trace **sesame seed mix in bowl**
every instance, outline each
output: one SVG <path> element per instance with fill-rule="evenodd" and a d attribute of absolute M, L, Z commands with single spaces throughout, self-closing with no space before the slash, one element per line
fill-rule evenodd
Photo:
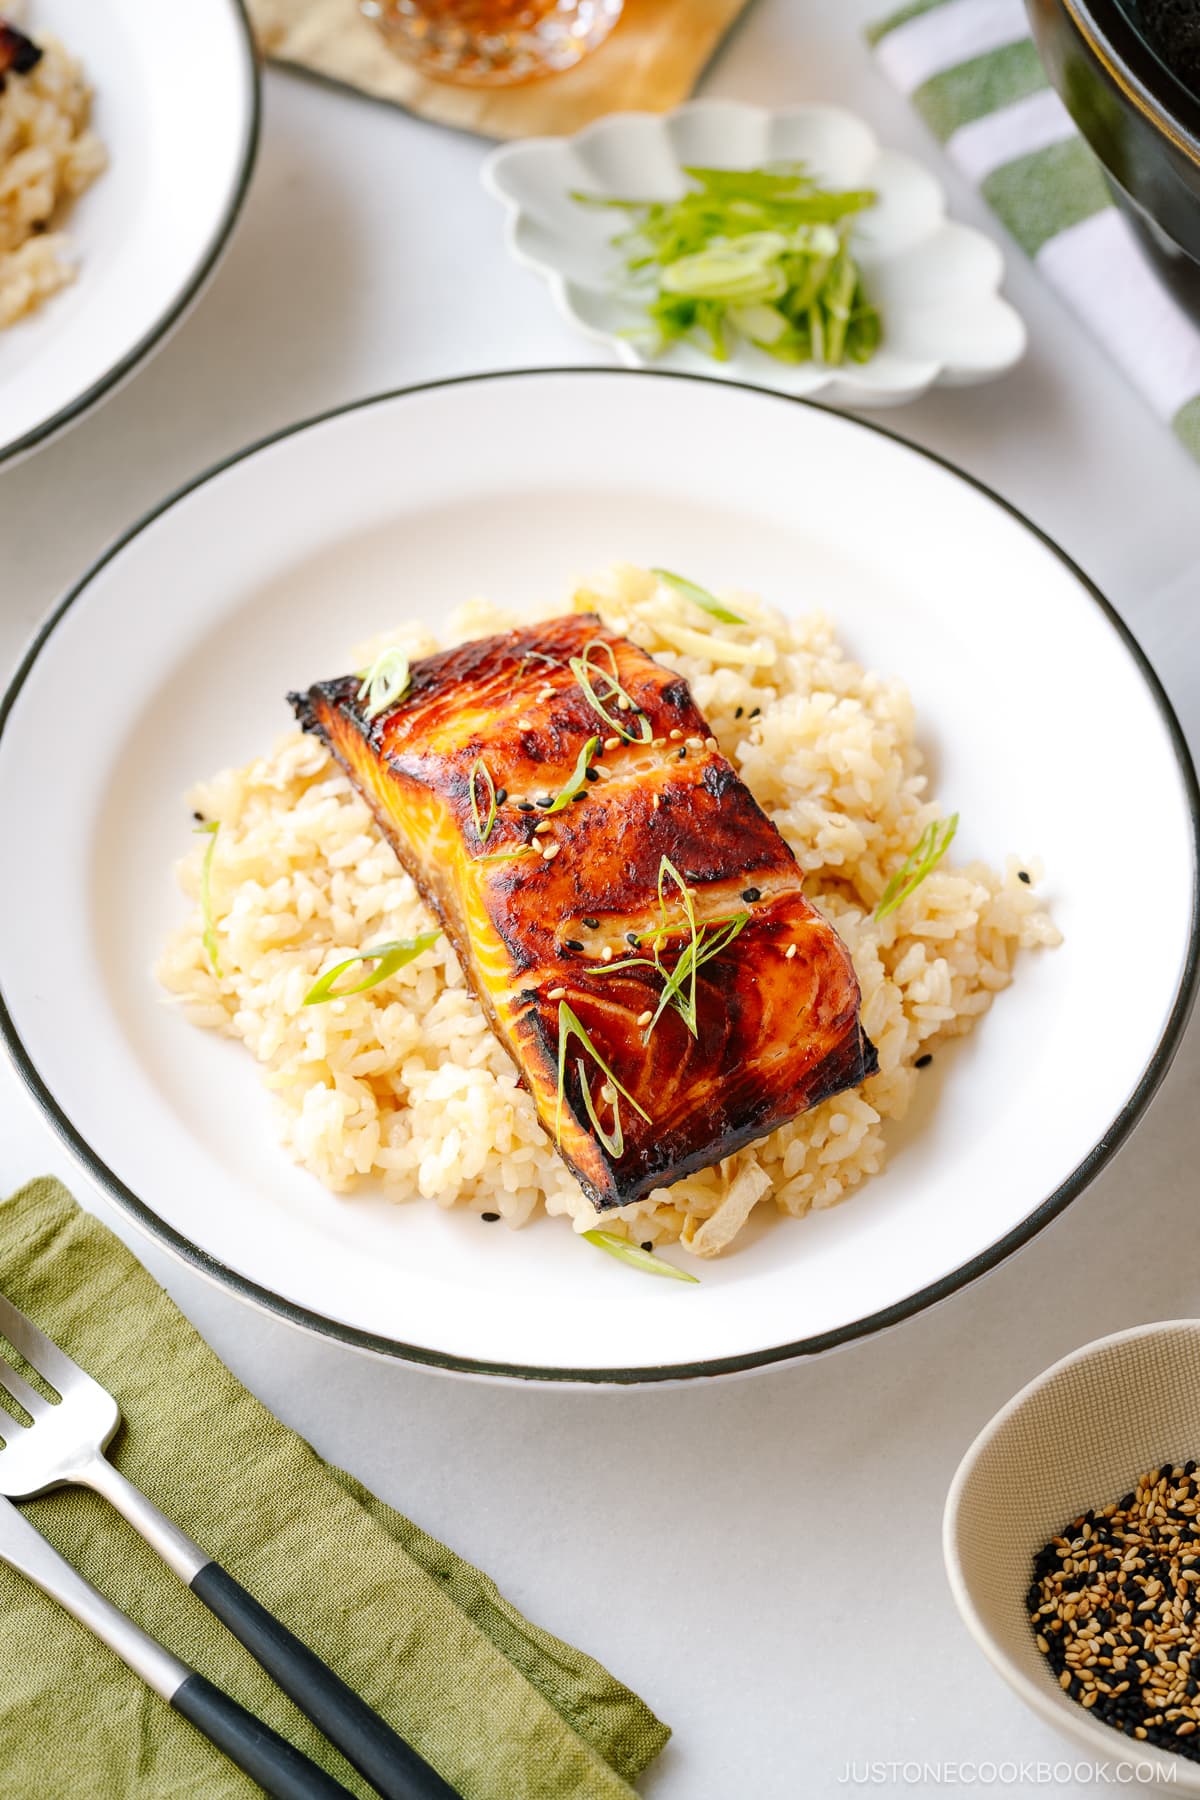
<path fill-rule="evenodd" d="M 1037 1553 L 1027 1603 L 1037 1644 L 1066 1693 L 1097 1718 L 1128 1736 L 1200 1761 L 1200 1489 L 1195 1460 L 1167 1462 L 1142 1474 L 1119 1500 L 1075 1517 Z"/>
<path fill-rule="evenodd" d="M 551 867 L 566 820 L 583 818 L 618 756 L 694 763 L 720 755 L 795 856 L 818 929 L 831 928 L 848 954 L 861 996 L 857 1022 L 878 1069 L 710 1164 L 600 1215 L 562 1158 L 435 919 L 357 787 L 318 736 L 290 732 L 262 759 L 204 781 L 188 796 L 199 830 L 179 877 L 194 906 L 161 955 L 157 977 L 193 1023 L 243 1040 L 263 1069 L 287 1152 L 337 1193 L 374 1179 L 397 1201 L 423 1198 L 522 1225 L 540 1211 L 569 1218 L 578 1232 L 603 1225 L 643 1248 L 676 1241 L 699 1258 L 726 1252 L 754 1212 L 797 1216 L 836 1204 L 885 1164 L 888 1123 L 902 1118 L 939 1047 L 972 1027 L 1012 978 L 1019 952 L 1060 941 L 1036 891 L 1038 862 L 1010 856 L 1003 868 L 952 862 L 953 814 L 929 793 L 911 700 L 901 681 L 865 670 L 845 655 L 827 618 L 790 619 L 743 593 L 714 598 L 681 579 L 621 564 L 575 591 L 571 605 L 684 679 L 711 735 L 678 731 L 629 745 L 595 724 L 595 743 L 558 794 L 511 795 L 482 769 L 469 788 L 475 826 L 486 840 L 498 807 L 527 838 L 528 866 Z M 754 917 L 773 900 L 757 877 L 736 885 L 719 918 L 692 929 L 691 954 L 749 958 Z M 370 666 L 386 706 L 391 669 L 442 648 L 425 628 L 409 624 L 360 649 L 353 666 Z M 446 643 L 466 643 L 564 613 L 562 603 L 522 617 L 473 601 L 451 620 Z M 401 945 L 384 978 L 347 993 L 374 946 Z M 561 946 L 568 958 L 584 954 L 599 922 L 584 911 Z M 603 952 L 614 969 L 648 955 L 637 930 Z M 625 729 L 638 715 L 613 675 L 611 717 Z M 617 1137 L 620 1099 L 606 1079 L 594 1091 Z M 326 1004 L 305 1004 L 348 959 L 358 959 Z M 666 984 L 686 1018 L 687 996 L 679 961 Z M 634 1022 L 647 1035 L 657 1029 L 653 1007 Z"/>

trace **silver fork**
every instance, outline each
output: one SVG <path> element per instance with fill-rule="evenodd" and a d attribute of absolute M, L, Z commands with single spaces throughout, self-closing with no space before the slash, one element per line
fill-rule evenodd
<path fill-rule="evenodd" d="M 121 1420 L 117 1401 L 10 1302 L 0 1294 L 0 1332 L 60 1399 L 50 1403 L 0 1354 L 0 1386 L 31 1417 L 28 1428 L 0 1412 L 0 1495 L 22 1500 L 64 1485 L 80 1485 L 102 1494 L 250 1652 L 268 1674 L 386 1800 L 459 1800 L 455 1790 L 338 1676 L 109 1462 L 104 1453 Z"/>

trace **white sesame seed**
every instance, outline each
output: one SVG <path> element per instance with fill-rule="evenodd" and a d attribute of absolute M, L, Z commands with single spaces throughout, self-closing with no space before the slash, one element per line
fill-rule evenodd
<path fill-rule="evenodd" d="M 793 943 L 788 948 L 786 952 L 786 959 L 789 960 L 793 959 L 797 953 L 797 945 Z"/>
<path fill-rule="evenodd" d="M 653 1017 L 653 1013 L 651 1009 L 647 1009 L 637 1018 L 637 1026 L 643 1027 L 651 1022 Z"/>
<path fill-rule="evenodd" d="M 603 748 L 610 751 L 619 748 L 622 741 L 618 735 L 613 735 L 605 738 Z"/>
<path fill-rule="evenodd" d="M 716 752 L 719 748 L 718 742 L 715 737 L 709 736 L 705 741 L 705 747 L 711 752 Z"/>
<path fill-rule="evenodd" d="M 566 994 L 566 987 L 559 986 L 550 990 L 547 997 L 551 1000 L 558 1000 L 564 998 Z"/>
<path fill-rule="evenodd" d="M 545 833 L 552 829 L 551 823 L 547 820 L 543 820 L 534 827 L 535 835 Z"/>
<path fill-rule="evenodd" d="M 695 749 L 699 749 L 703 747 L 703 740 L 698 736 L 689 736 L 686 741 L 689 748 Z"/>
<path fill-rule="evenodd" d="M 548 862 L 558 855 L 561 847 L 557 842 L 548 846 L 544 852 L 544 860 Z"/>
<path fill-rule="evenodd" d="M 679 728 L 672 728 L 669 733 L 670 740 L 675 741 L 680 741 L 684 735 Z"/>
<path fill-rule="evenodd" d="M 652 804 L 652 810 L 656 811 L 659 810 L 661 801 L 660 795 L 656 793 L 653 797 Z"/>
<path fill-rule="evenodd" d="M 601 955 L 604 962 L 612 962 L 614 953 L 611 946 L 605 946 L 602 951 Z"/>
<path fill-rule="evenodd" d="M 632 702 L 627 696 L 622 695 L 618 697 L 618 708 L 623 711 L 630 711 L 632 708 Z"/>
<path fill-rule="evenodd" d="M 527 718 L 523 717 L 517 720 L 517 728 L 523 730 L 533 730 L 533 722 Z"/>
<path fill-rule="evenodd" d="M 663 736 L 652 738 L 652 746 L 656 748 L 660 748 L 665 746 L 667 740 Z"/>

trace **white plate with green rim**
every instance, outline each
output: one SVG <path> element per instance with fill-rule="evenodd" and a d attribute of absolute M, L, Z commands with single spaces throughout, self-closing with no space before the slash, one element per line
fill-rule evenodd
<path fill-rule="evenodd" d="M 209 472 L 133 527 L 68 595 L 14 678 L 0 709 L 0 813 L 13 880 L 0 884 L 0 1025 L 17 1068 L 86 1169 L 139 1226 L 214 1279 L 297 1324 L 379 1353 L 474 1373 L 598 1384 L 684 1380 L 799 1358 L 899 1322 L 1000 1262 L 1076 1196 L 1131 1130 L 1169 1064 L 1191 1004 L 1196 974 L 1197 790 L 1188 755 L 1160 686 L 1115 614 L 1061 551 L 990 493 L 934 458 L 867 424 L 753 388 L 605 369 L 481 375 L 380 397 L 286 431 Z M 858 659 L 909 682 L 942 795 L 962 815 L 955 857 L 1040 854 L 1062 948 L 1021 958 L 1015 982 L 969 1038 L 939 1058 L 888 1167 L 838 1208 L 757 1231 L 743 1250 L 702 1266 L 700 1286 L 646 1280 L 547 1218 L 511 1233 L 426 1202 L 397 1207 L 370 1191 L 336 1199 L 282 1154 L 255 1066 L 241 1045 L 193 1029 L 160 1000 L 149 966 L 182 907 L 171 866 L 189 840 L 182 793 L 200 774 L 256 756 L 291 722 L 285 692 L 344 667 L 348 646 L 411 612 L 436 623 L 461 598 L 484 590 L 501 605 L 564 592 L 575 575 L 621 558 L 687 570 L 718 586 L 758 590 L 783 609 L 827 609 Z M 1123 925 L 1112 865 L 1113 819 L 1134 816 L 1155 863 L 1152 929 Z"/>

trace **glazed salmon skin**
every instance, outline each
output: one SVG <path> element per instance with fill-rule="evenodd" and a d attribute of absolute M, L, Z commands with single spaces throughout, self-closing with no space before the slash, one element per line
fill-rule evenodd
<path fill-rule="evenodd" d="M 459 646 L 413 663 L 408 687 L 396 702 L 371 719 L 358 675 L 322 683 L 289 698 L 303 727 L 322 738 L 371 806 L 379 825 L 452 941 L 465 974 L 564 1159 L 597 1209 L 618 1208 L 724 1157 L 877 1070 L 877 1057 L 859 1022 L 860 992 L 849 954 L 832 927 L 804 898 L 794 856 L 714 741 L 685 681 L 590 614 L 576 614 Z M 682 957 L 687 977 L 663 999 Z"/>

